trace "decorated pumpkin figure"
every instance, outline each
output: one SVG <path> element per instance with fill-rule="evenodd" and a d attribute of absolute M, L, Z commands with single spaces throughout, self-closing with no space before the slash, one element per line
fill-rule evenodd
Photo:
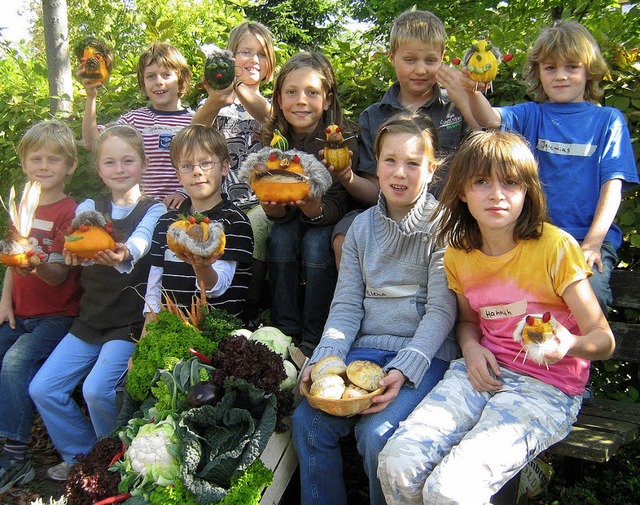
<path fill-rule="evenodd" d="M 112 69 L 112 59 L 110 51 L 106 43 L 103 41 L 94 37 L 87 37 L 80 42 L 75 48 L 75 55 L 79 62 L 79 66 L 76 72 L 76 76 L 83 81 L 88 79 L 90 84 L 99 83 L 104 83 L 109 76 Z"/>
<path fill-rule="evenodd" d="M 350 161 L 349 150 L 346 143 L 348 139 L 344 139 L 341 128 L 335 124 L 331 124 L 326 129 L 326 140 L 324 148 L 324 156 L 330 166 L 339 171 L 344 169 L 349 165 Z"/>
<path fill-rule="evenodd" d="M 224 50 L 213 44 L 208 44 L 201 47 L 206 56 L 204 72 L 205 79 L 212 88 L 217 90 L 229 87 L 233 82 L 236 76 L 236 71 L 235 62 L 233 59 L 233 54 L 228 50 Z"/>
<path fill-rule="evenodd" d="M 93 259 L 98 251 L 114 250 L 115 246 L 115 241 L 111 234 L 113 231 L 112 223 L 105 218 L 100 212 L 93 210 L 87 210 L 77 215 L 72 222 L 65 238 L 64 248 L 68 251 L 83 259 Z"/>
<path fill-rule="evenodd" d="M 242 165 L 238 175 L 240 179 L 248 183 L 260 201 L 284 204 L 303 200 L 309 197 L 320 197 L 331 187 L 332 179 L 325 166 L 312 155 L 298 150 L 288 150 L 288 143 L 286 138 L 282 136 L 278 130 L 274 130 L 274 135 L 270 146 L 248 156 Z"/>
<path fill-rule="evenodd" d="M 469 77 L 477 83 L 482 83 L 486 84 L 485 91 L 490 91 L 493 89 L 492 82 L 496 77 L 500 61 L 509 62 L 513 57 L 510 53 L 503 56 L 499 49 L 495 47 L 487 40 L 482 39 L 473 42 L 471 46 L 466 52 L 462 60 L 462 64 L 469 72 Z M 456 65 L 460 64 L 460 60 L 455 58 L 451 60 Z"/>
<path fill-rule="evenodd" d="M 514 360 L 517 359 L 523 349 L 525 353 L 523 361 L 528 357 L 538 364 L 545 364 L 548 370 L 548 365 L 544 356 L 548 353 L 556 350 L 559 343 L 555 336 L 557 326 L 557 322 L 550 312 L 546 312 L 543 314 L 526 315 L 518 324 L 513 334 L 514 341 L 521 343 L 522 349 L 518 354 Z"/>
<path fill-rule="evenodd" d="M 185 252 L 204 257 L 208 257 L 214 254 L 221 256 L 225 248 L 226 240 L 223 223 L 215 222 L 211 222 L 209 218 L 200 214 L 197 213 L 187 216 L 180 215 L 178 219 L 170 226 L 167 232 L 167 244 L 170 250 L 177 254 L 184 254 Z"/>
<path fill-rule="evenodd" d="M 16 197 L 15 188 L 11 187 L 7 210 L 14 228 L 8 230 L 0 244 L 0 262 L 10 267 L 21 268 L 35 268 L 44 257 L 43 251 L 33 247 L 30 243 L 28 238 L 35 218 L 35 211 L 38 206 L 41 189 L 39 182 L 28 182 L 25 186 L 19 205 L 15 201 Z"/>

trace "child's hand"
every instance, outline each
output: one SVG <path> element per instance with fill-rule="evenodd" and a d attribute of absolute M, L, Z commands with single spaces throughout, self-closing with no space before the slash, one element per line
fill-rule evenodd
<path fill-rule="evenodd" d="M 288 205 L 295 204 L 295 201 L 287 204 L 283 204 L 275 202 L 271 202 L 261 201 L 261 205 L 265 213 L 268 217 L 275 218 L 282 218 L 286 216 L 286 206 Z"/>
<path fill-rule="evenodd" d="M 297 201 L 295 203 L 300 209 L 304 215 L 311 219 L 315 218 L 323 214 L 322 203 L 322 196 L 319 197 L 310 197 L 304 200 Z"/>
<path fill-rule="evenodd" d="M 101 251 L 97 252 L 93 259 L 96 264 L 107 266 L 114 266 L 120 263 L 126 259 L 129 253 L 127 248 L 125 244 L 121 243 L 116 243 L 115 246 L 114 251 L 109 250 Z"/>
<path fill-rule="evenodd" d="M 465 350 L 464 357 L 467 370 L 468 376 L 473 387 L 478 391 L 497 391 L 501 389 L 502 383 L 498 378 L 500 374 L 500 369 L 496 359 L 492 352 L 484 346 L 479 344 Z"/>
<path fill-rule="evenodd" d="M 18 275 L 22 277 L 25 277 L 36 271 L 37 266 L 25 266 L 27 267 L 22 267 L 20 268 L 16 267 L 12 267 L 12 270 Z"/>
<path fill-rule="evenodd" d="M 163 203 L 168 210 L 175 209 L 177 210 L 186 198 L 183 194 L 176 192 L 164 196 Z"/>
<path fill-rule="evenodd" d="M 395 369 L 391 369 L 387 375 L 380 380 L 380 387 L 386 386 L 387 388 L 383 394 L 376 396 L 372 400 L 372 404 L 373 405 L 359 413 L 364 415 L 379 412 L 385 409 L 397 396 L 401 388 L 407 380 L 403 373 Z"/>
<path fill-rule="evenodd" d="M 576 337 L 572 334 L 559 322 L 557 321 L 553 339 L 554 338 L 558 345 L 553 351 L 544 354 L 544 358 L 547 365 L 555 363 L 563 359 L 575 343 Z"/>
<path fill-rule="evenodd" d="M 309 382 L 311 379 L 311 372 L 313 368 L 313 364 L 305 368 L 302 372 L 302 374 L 300 382 L 300 394 L 303 395 L 302 385 L 305 383 Z"/>
<path fill-rule="evenodd" d="M 469 77 L 469 71 L 465 69 L 459 70 L 453 67 L 446 65 L 441 65 L 436 75 L 437 81 L 447 92 L 455 102 L 461 93 L 472 93 L 476 91 L 484 91 L 486 87 L 486 83 L 478 83 Z"/>
<path fill-rule="evenodd" d="M 10 328 L 15 330 L 16 326 L 16 320 L 11 300 L 5 304 L 4 302 L 0 303 L 0 325 L 4 323 L 4 322 L 8 322 Z"/>
<path fill-rule="evenodd" d="M 87 96 L 87 98 L 93 98 L 97 97 L 98 91 L 103 85 L 102 83 L 98 82 L 93 82 L 89 79 L 80 79 L 83 85 Z"/>
<path fill-rule="evenodd" d="M 220 255 L 213 252 L 210 256 L 202 256 L 196 255 L 187 251 L 181 254 L 176 253 L 176 257 L 177 257 L 182 261 L 189 264 L 195 268 L 202 268 L 209 267 L 219 259 Z"/>
<path fill-rule="evenodd" d="M 589 267 L 593 269 L 595 265 L 598 270 L 601 274 L 603 271 L 603 265 L 600 250 L 600 248 L 593 248 L 583 243 L 581 247 L 585 257 L 585 259 Z"/>
<path fill-rule="evenodd" d="M 71 266 L 78 266 L 86 264 L 87 260 L 84 259 L 65 249 L 64 248 L 63 255 L 65 260 L 65 264 Z"/>

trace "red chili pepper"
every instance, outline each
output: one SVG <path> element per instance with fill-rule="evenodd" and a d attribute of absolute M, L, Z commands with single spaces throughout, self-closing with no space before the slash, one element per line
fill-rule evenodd
<path fill-rule="evenodd" d="M 203 354 L 190 347 L 189 352 L 198 357 L 199 360 L 203 363 L 209 365 L 213 365 L 213 364 L 212 360 Z"/>
<path fill-rule="evenodd" d="M 93 505 L 108 505 L 122 502 L 131 497 L 131 493 L 123 493 L 121 494 L 115 495 L 101 500 L 94 503 Z"/>
<path fill-rule="evenodd" d="M 115 454 L 108 466 L 109 467 L 110 467 L 114 464 L 125 454 L 126 450 L 126 446 L 124 442 L 122 442 L 122 450 Z"/>

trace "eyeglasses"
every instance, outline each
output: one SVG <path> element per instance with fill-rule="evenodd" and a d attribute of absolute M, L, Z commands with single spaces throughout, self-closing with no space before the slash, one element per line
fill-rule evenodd
<path fill-rule="evenodd" d="M 265 60 L 267 59 L 267 55 L 261 52 L 255 52 L 247 50 L 241 50 L 234 52 L 235 56 L 241 56 L 248 59 L 257 56 L 259 60 Z"/>
<path fill-rule="evenodd" d="M 221 161 L 207 160 L 197 164 L 191 164 L 187 163 L 182 165 L 178 167 L 178 171 L 185 174 L 190 173 L 198 166 L 203 172 L 207 172 L 217 165 L 221 163 Z"/>

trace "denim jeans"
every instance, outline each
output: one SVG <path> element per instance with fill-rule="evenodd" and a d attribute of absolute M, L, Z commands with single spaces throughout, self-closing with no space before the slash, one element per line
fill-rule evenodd
<path fill-rule="evenodd" d="M 617 255 L 613 245 L 609 242 L 605 241 L 602 246 L 600 252 L 603 265 L 603 273 L 599 272 L 597 267 L 594 265 L 593 269 L 593 274 L 589 279 L 592 288 L 600 306 L 604 314 L 607 315 L 613 299 L 612 292 L 610 286 L 610 280 L 612 271 L 618 261 Z"/>
<path fill-rule="evenodd" d="M 296 408 L 292 417 L 292 433 L 294 445 L 299 459 L 301 488 L 301 505 L 347 505 L 347 496 L 344 483 L 340 439 L 354 430 L 358 452 L 362 455 L 364 467 L 369 479 L 369 491 L 371 505 L 384 505 L 385 501 L 377 475 L 378 455 L 401 421 L 407 417 L 426 395 L 441 379 L 448 367 L 448 363 L 435 357 L 417 389 L 405 384 L 391 404 L 382 411 L 374 414 L 349 417 L 339 417 L 330 415 L 310 407 L 306 399 Z M 387 351 L 369 350 L 369 356 L 362 356 L 361 349 L 357 349 L 358 353 L 351 351 L 347 357 L 347 363 L 357 359 L 367 359 L 383 366 L 396 355 Z"/>
<path fill-rule="evenodd" d="M 305 340 L 315 345 L 319 342 L 327 318 L 337 279 L 334 256 L 331 247 L 331 234 L 334 226 L 313 226 L 303 222 L 298 217 L 286 223 L 274 223 L 267 239 L 269 277 L 272 289 L 271 318 L 273 325 L 288 335 L 299 335 Z"/>
<path fill-rule="evenodd" d="M 35 408 L 28 394 L 29 383 L 54 348 L 67 333 L 73 321 L 73 317 L 65 316 L 45 316 L 47 317 L 16 318 L 16 328 L 12 329 L 7 322 L 1 323 L 0 328 L 0 436 L 20 442 L 27 443 L 32 427 Z"/>
<path fill-rule="evenodd" d="M 98 439 L 109 435 L 116 427 L 117 410 L 116 405 L 116 388 L 126 373 L 128 361 L 134 350 L 134 342 L 119 340 L 114 340 L 101 344 L 88 343 L 68 333 L 59 344 L 31 382 L 29 392 L 41 416 L 54 445 L 66 463 L 75 463 L 75 455 L 88 453 Z M 72 397 L 73 392 L 82 379 L 85 379 L 82 390 L 88 409 L 90 420 L 86 417 Z"/>

